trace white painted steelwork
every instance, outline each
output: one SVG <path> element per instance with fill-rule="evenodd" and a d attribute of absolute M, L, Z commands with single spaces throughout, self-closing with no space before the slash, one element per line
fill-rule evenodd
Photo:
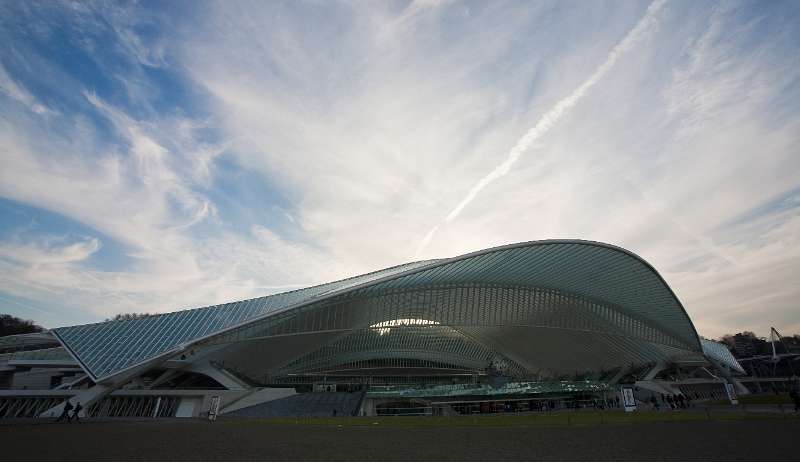
<path fill-rule="evenodd" d="M 525 377 L 558 377 L 591 370 L 601 370 L 666 361 L 702 360 L 703 350 L 693 324 L 673 292 L 652 266 L 631 252 L 605 243 L 575 240 L 545 240 L 502 246 L 448 259 L 417 262 L 311 288 L 227 304 L 136 319 L 54 329 L 54 334 L 95 381 L 108 381 L 192 351 L 213 348 L 213 359 L 250 378 L 275 377 L 370 367 L 413 367 L 437 364 L 437 368 L 478 371 L 490 361 L 505 364 L 510 374 Z"/>

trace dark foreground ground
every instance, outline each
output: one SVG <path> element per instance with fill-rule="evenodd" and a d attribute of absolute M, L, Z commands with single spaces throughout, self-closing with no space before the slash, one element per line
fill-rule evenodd
<path fill-rule="evenodd" d="M 762 420 L 622 423 L 594 425 L 387 428 L 379 425 L 359 426 L 273 424 L 254 421 L 157 421 L 99 422 L 75 424 L 0 425 L 0 461 L 44 461 L 55 460 L 78 461 L 166 461 L 225 460 L 359 461 L 432 460 L 437 462 L 458 461 L 532 460 L 541 461 L 682 461 L 749 461 L 800 461 L 800 420 Z"/>

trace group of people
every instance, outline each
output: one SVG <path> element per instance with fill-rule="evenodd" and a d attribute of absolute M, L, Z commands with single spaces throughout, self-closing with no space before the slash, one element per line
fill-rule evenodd
<path fill-rule="evenodd" d="M 83 408 L 80 402 L 76 402 L 74 407 L 69 400 L 67 400 L 61 414 L 57 419 L 56 422 L 60 422 L 66 420 L 69 424 L 73 419 L 77 422 L 79 422 L 79 413 Z"/>
<path fill-rule="evenodd" d="M 595 401 L 594 406 L 601 410 L 616 408 L 620 408 L 620 399 L 618 395 L 616 397 Z"/>
<path fill-rule="evenodd" d="M 661 394 L 661 398 L 660 403 L 655 395 L 651 395 L 650 400 L 653 409 L 659 410 L 662 404 L 665 409 L 686 409 L 692 406 L 691 400 L 692 402 L 691 396 L 682 394 L 670 395 Z"/>

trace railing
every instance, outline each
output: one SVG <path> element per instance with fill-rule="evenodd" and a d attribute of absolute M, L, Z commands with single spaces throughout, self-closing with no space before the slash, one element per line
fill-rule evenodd
<path fill-rule="evenodd" d="M 68 361 L 73 361 L 73 359 L 63 347 L 55 347 L 46 349 L 21 351 L 0 355 L 0 361 L 31 360 L 45 360 Z"/>
<path fill-rule="evenodd" d="M 88 407 L 87 416 L 92 417 L 174 417 L 176 413 L 181 397 L 177 396 L 109 396 Z"/>
<path fill-rule="evenodd" d="M 598 382 L 587 381 L 583 382 L 512 382 L 502 387 L 494 388 L 486 384 L 467 384 L 439 385 L 423 387 L 371 386 L 368 394 L 369 398 L 388 397 L 432 397 L 478 395 L 493 396 L 523 394 L 540 394 L 566 392 L 571 393 L 589 392 L 589 393 L 606 391 L 611 390 L 607 384 Z"/>
<path fill-rule="evenodd" d="M 384 407 L 375 409 L 378 416 L 432 416 L 434 413 L 434 408 L 431 406 L 420 406 L 418 407 Z"/>
<path fill-rule="evenodd" d="M 65 396 L 59 397 L 34 397 L 12 396 L 10 397 L 0 397 L 0 418 L 4 419 L 17 418 L 34 418 L 49 409 L 59 404 L 69 397 Z"/>

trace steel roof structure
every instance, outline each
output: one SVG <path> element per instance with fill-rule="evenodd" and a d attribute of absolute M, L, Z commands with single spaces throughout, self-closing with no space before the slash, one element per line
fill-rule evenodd
<path fill-rule="evenodd" d="M 484 369 L 488 361 L 501 365 L 512 375 L 522 377 L 557 377 L 582 371 L 599 370 L 673 361 L 703 361 L 705 351 L 686 311 L 665 281 L 651 265 L 630 251 L 608 244 L 578 240 L 543 240 L 500 246 L 452 258 L 416 262 L 309 288 L 237 302 L 134 319 L 53 329 L 53 334 L 95 382 L 115 382 L 119 377 L 169 361 L 191 361 L 196 358 L 223 366 L 256 381 L 308 374 L 330 375 L 410 368 L 420 373 L 468 373 Z"/>

